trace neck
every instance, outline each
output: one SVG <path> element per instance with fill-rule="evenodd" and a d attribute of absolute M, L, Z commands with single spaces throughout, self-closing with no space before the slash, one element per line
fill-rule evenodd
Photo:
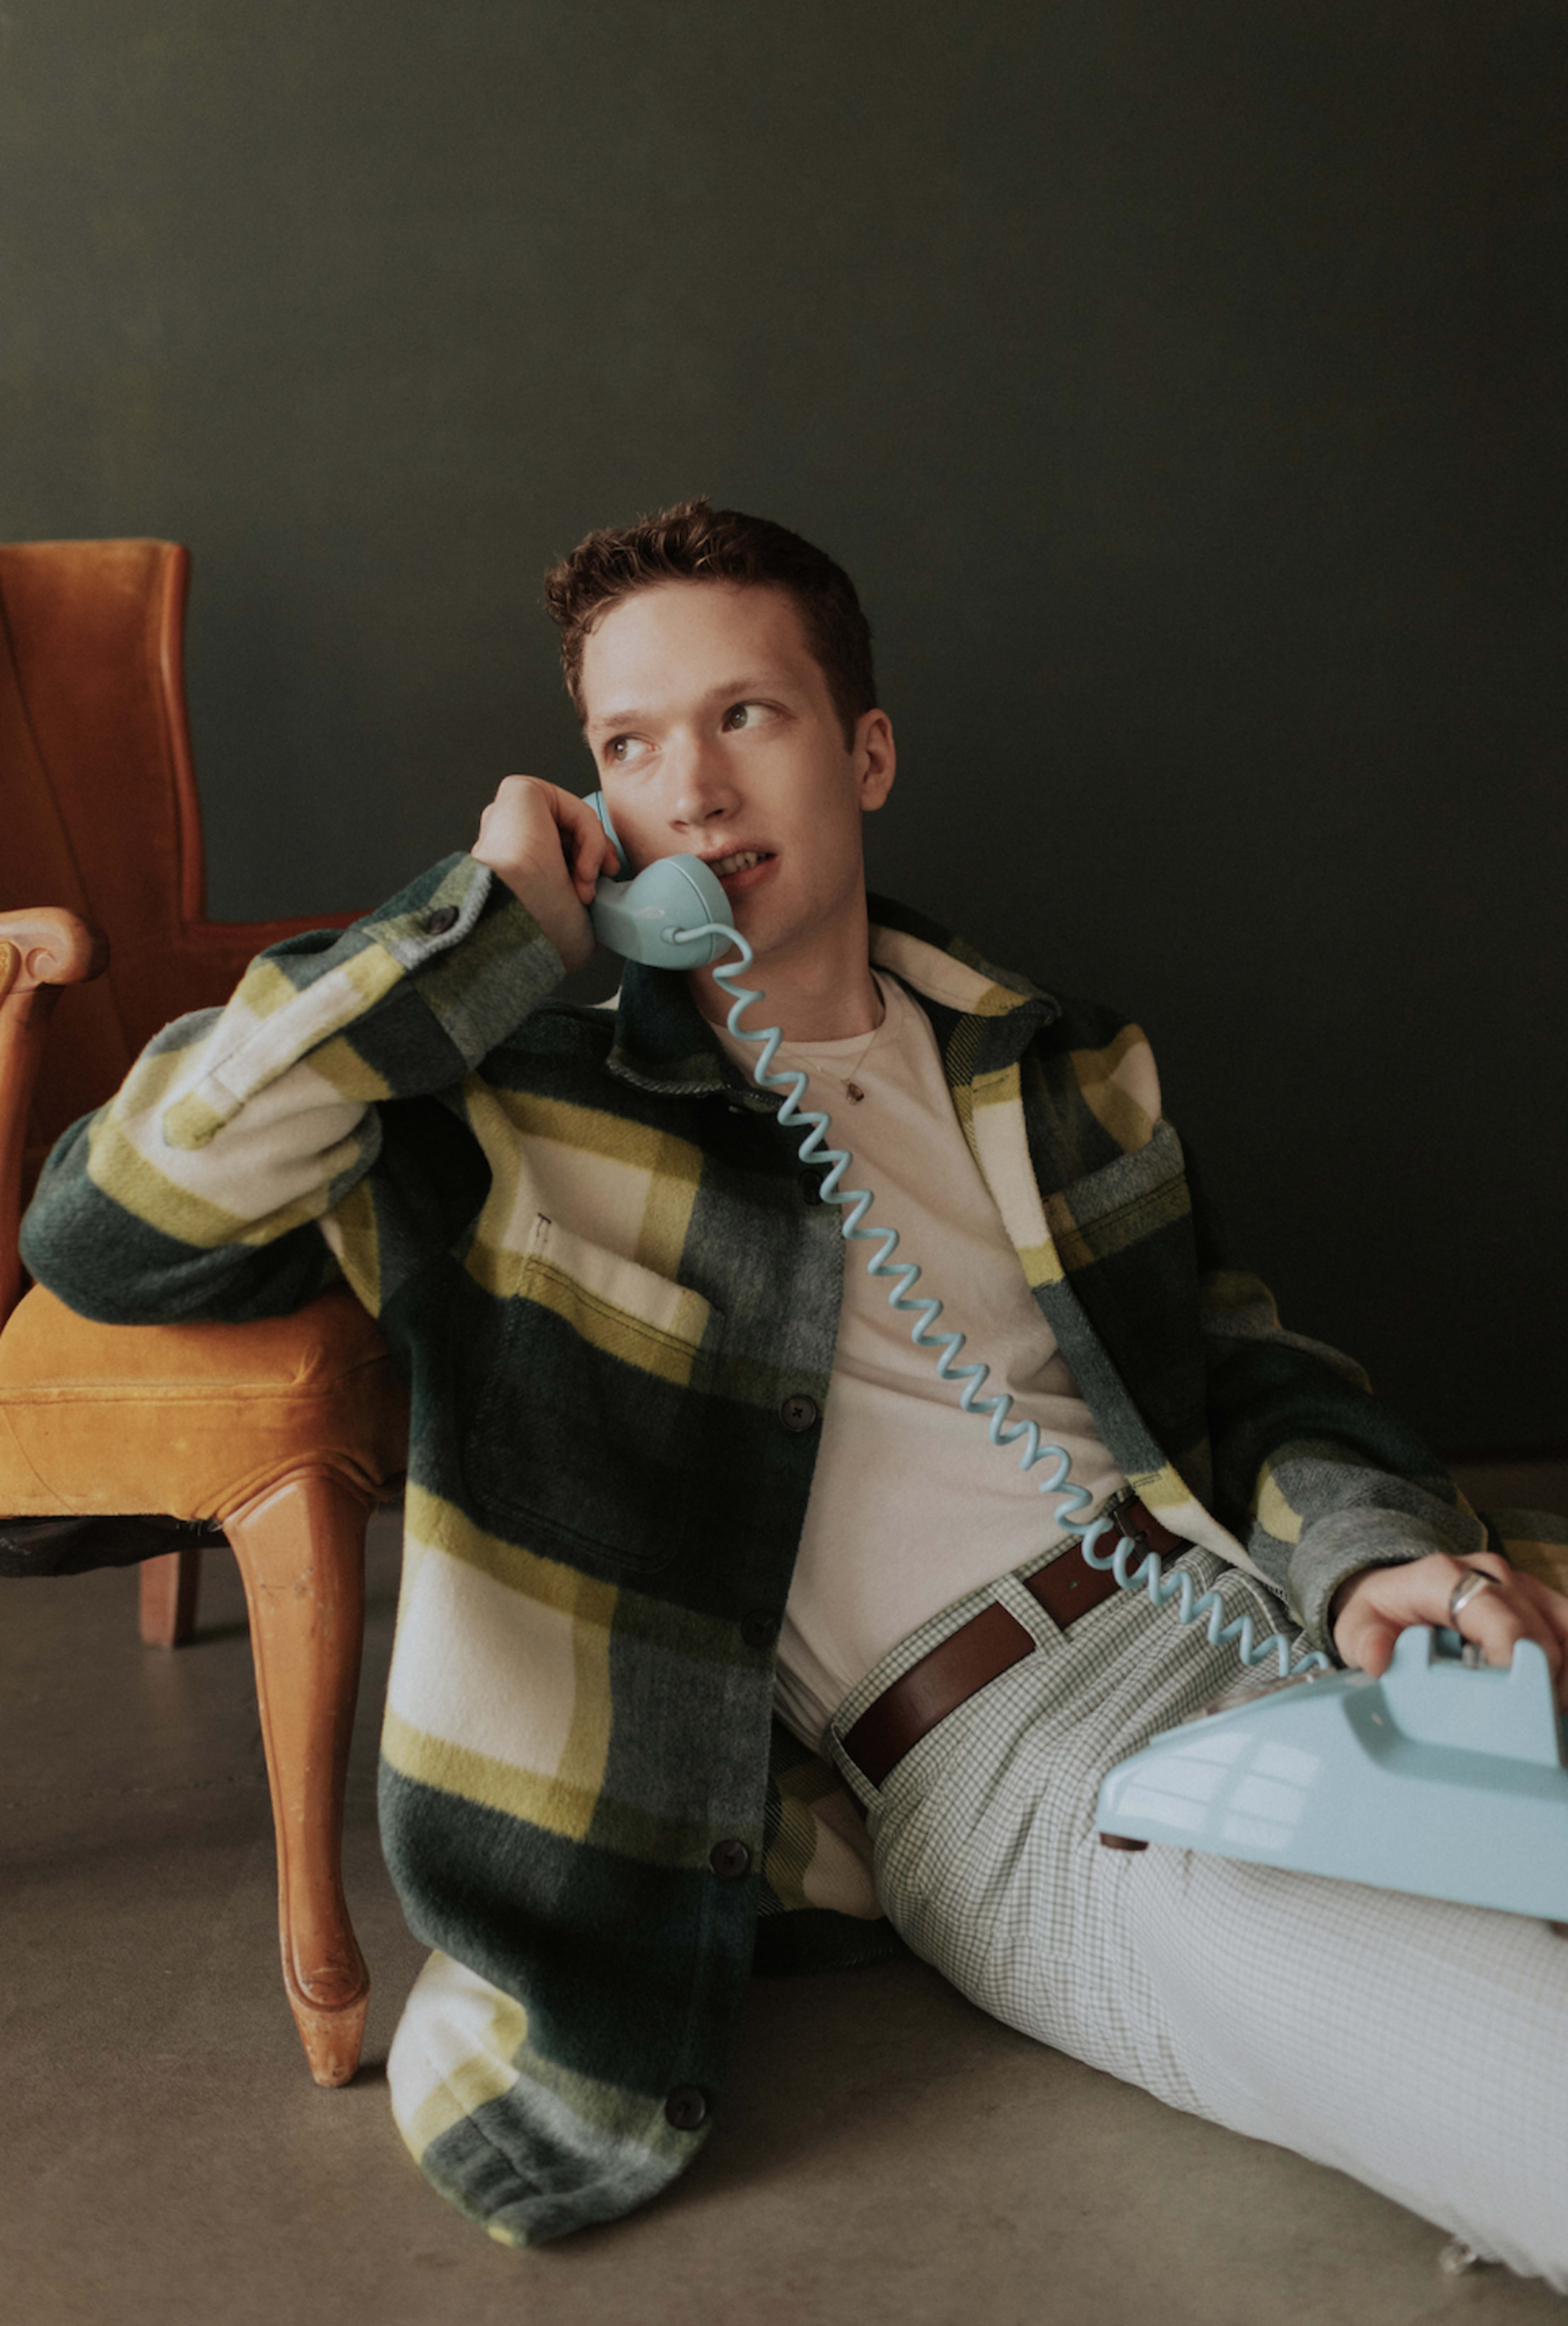
<path fill-rule="evenodd" d="M 751 1031 L 776 1024 L 785 1041 L 803 1043 L 846 1038 L 872 1031 L 884 1016 L 882 1001 L 871 972 L 868 954 L 868 929 L 863 918 L 857 935 L 832 946 L 816 943 L 799 959 L 782 954 L 759 955 L 739 982 L 763 991 L 765 1000 L 748 1009 L 742 1023 Z M 703 1016 L 713 1024 L 726 1023 L 733 999 L 715 981 L 710 970 L 689 972 L 693 995 Z"/>

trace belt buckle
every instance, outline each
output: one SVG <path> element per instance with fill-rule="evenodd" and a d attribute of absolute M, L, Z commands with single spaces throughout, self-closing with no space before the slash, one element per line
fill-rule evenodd
<path fill-rule="evenodd" d="M 1113 1520 L 1122 1539 L 1162 1564 L 1180 1556 L 1185 1546 L 1141 1500 L 1131 1489 L 1112 1505 L 1108 1505 L 1104 1514 Z M 1128 1514 L 1137 1512 L 1136 1520 Z"/>
<path fill-rule="evenodd" d="M 1135 1493 L 1130 1489 L 1102 1509 L 1102 1515 L 1112 1522 L 1122 1539 L 1146 1549 L 1147 1546 L 1140 1533 L 1127 1521 L 1124 1514 L 1137 1508 L 1141 1509 Z"/>

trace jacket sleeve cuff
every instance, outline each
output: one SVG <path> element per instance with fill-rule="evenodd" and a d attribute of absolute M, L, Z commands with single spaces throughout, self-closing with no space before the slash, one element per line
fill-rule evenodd
<path fill-rule="evenodd" d="M 1473 1518 L 1434 1503 L 1432 1518 L 1403 1511 L 1350 1508 L 1330 1513 L 1305 1531 L 1291 1556 L 1289 1578 L 1291 1605 L 1313 1646 L 1341 1662 L 1328 1631 L 1329 1610 L 1340 1586 L 1367 1568 L 1410 1562 L 1440 1552 L 1465 1556 L 1485 1547 L 1484 1531 Z M 1452 1531 L 1442 1520 L 1455 1521 Z"/>
<path fill-rule="evenodd" d="M 341 932 L 314 931 L 284 941 L 255 961 L 196 1057 L 190 1075 L 172 1084 L 160 1121 L 164 1145 L 192 1151 L 208 1144 L 243 1108 L 305 1058 L 339 1057 L 329 1078 L 346 1100 L 416 1096 L 453 1084 L 498 1045 L 560 981 L 565 964 L 532 916 L 490 870 L 465 854 L 442 861 L 375 913 Z"/>
<path fill-rule="evenodd" d="M 467 1068 L 474 1066 L 551 993 L 565 974 L 565 965 L 552 941 L 497 874 L 466 853 L 443 860 L 357 926 L 366 939 L 383 949 L 406 974 L 418 996 Z"/>

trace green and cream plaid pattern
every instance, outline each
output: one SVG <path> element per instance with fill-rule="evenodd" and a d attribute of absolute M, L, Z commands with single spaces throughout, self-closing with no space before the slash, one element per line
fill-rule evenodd
<path fill-rule="evenodd" d="M 114 1102 L 60 1141 L 24 1232 L 27 1265 L 72 1307 L 109 1322 L 282 1314 L 341 1275 L 380 1321 L 413 1383 L 408 1549 L 383 1743 L 383 1840 L 411 1925 L 436 1951 L 407 2008 L 391 2062 L 397 2119 L 432 2182 L 505 2242 L 534 2242 L 625 2211 L 669 2181 L 708 2132 L 748 1972 L 866 1960 L 897 1945 L 874 1895 L 863 1826 L 837 1777 L 771 1723 L 773 1652 L 809 1494 L 818 1433 L 799 1420 L 829 1395 L 845 1245 L 775 1111 L 720 1055 L 679 974 L 630 966 L 617 1010 L 552 1003 L 561 961 L 510 892 L 469 857 L 454 857 L 350 931 L 291 940 L 255 963 L 227 1009 L 176 1022 L 150 1047 Z M 1431 1459 L 1333 1354 L 1281 1331 L 1264 1289 L 1224 1264 L 1160 1103 L 1148 1045 L 1111 1013 L 1048 995 L 899 908 L 875 903 L 874 958 L 923 999 L 942 1049 L 955 1107 L 1039 1301 L 1118 1466 L 1173 1529 L 1263 1577 L 1315 1637 L 1335 1584 L 1369 1559 L 1481 1547 L 1486 1536 Z"/>

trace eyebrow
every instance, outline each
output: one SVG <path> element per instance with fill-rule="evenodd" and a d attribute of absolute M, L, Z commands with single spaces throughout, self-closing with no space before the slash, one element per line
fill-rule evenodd
<path fill-rule="evenodd" d="M 733 702 L 763 694 L 778 693 L 788 685 L 782 673 L 755 673 L 721 683 L 708 690 L 701 699 L 704 705 L 717 702 Z M 620 706 L 586 722 L 585 732 L 595 735 L 647 722 L 652 714 L 640 705 Z"/>

